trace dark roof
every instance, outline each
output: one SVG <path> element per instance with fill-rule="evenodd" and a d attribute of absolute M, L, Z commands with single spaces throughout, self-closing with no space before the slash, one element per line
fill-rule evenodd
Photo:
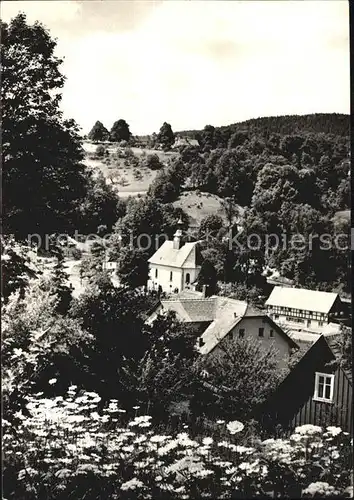
<path fill-rule="evenodd" d="M 197 299 L 189 298 L 178 298 L 175 300 L 171 299 L 167 300 L 162 300 L 161 303 L 164 310 L 175 311 L 180 318 L 184 321 L 188 322 L 213 321 L 215 314 L 215 308 L 216 304 L 214 298 L 205 299 L 195 298 Z"/>
<path fill-rule="evenodd" d="M 265 312 L 252 305 L 248 304 L 244 317 L 253 317 L 264 316 L 265 314 Z"/>
<path fill-rule="evenodd" d="M 335 357 L 339 360 L 341 356 L 340 348 L 338 344 L 338 337 L 333 336 L 331 337 L 326 337 L 326 340 L 328 345 Z M 343 371 L 351 382 L 353 377 L 352 369 L 349 369 L 341 365 L 341 367 Z"/>

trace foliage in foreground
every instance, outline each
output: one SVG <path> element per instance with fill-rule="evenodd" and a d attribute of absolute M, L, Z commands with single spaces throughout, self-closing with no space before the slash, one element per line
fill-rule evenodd
<path fill-rule="evenodd" d="M 26 414 L 17 412 L 18 426 L 11 426 L 5 420 L 4 447 L 4 493 L 7 500 L 14 498 L 33 499 L 43 498 L 52 499 L 76 498 L 97 499 L 101 498 L 122 499 L 220 497 L 247 498 L 269 494 L 274 497 L 351 496 L 351 445 L 349 435 L 336 427 L 321 428 L 310 424 L 298 427 L 289 439 L 269 439 L 262 441 L 247 434 L 247 427 L 239 422 L 217 421 L 219 429 L 210 437 L 190 437 L 187 426 L 185 432 L 162 434 L 149 415 L 138 416 L 138 407 L 134 407 L 135 417 L 119 407 L 116 400 L 111 400 L 108 406 L 102 408 L 100 395 L 90 392 L 78 392 L 76 386 L 72 386 L 64 397 L 45 399 L 41 393 L 27 399 Z M 48 382 L 54 386 L 57 380 L 53 379 Z"/>

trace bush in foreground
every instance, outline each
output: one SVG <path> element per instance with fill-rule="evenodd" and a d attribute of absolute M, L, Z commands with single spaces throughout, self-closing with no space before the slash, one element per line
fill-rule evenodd
<path fill-rule="evenodd" d="M 33 499 L 43 498 L 52 499 L 77 498 L 93 499 L 108 498 L 114 499 L 181 498 L 247 498 L 261 496 L 283 497 L 350 496 L 351 458 L 350 436 L 336 427 L 321 428 L 310 424 L 298 427 L 289 439 L 247 440 L 247 427 L 239 422 L 217 421 L 219 429 L 214 435 L 191 439 L 186 425 L 185 432 L 164 434 L 157 428 L 149 415 L 138 415 L 139 407 L 133 407 L 132 414 L 119 407 L 117 400 L 111 400 L 108 406 L 101 408 L 101 397 L 95 393 L 78 392 L 73 385 L 64 397 L 46 399 L 40 394 L 28 398 L 27 408 L 28 416 L 17 412 L 18 424 L 16 428 L 4 422 L 4 495 L 7 500 L 12 498 Z M 53 385 L 57 382 L 53 379 L 48 382 Z"/>

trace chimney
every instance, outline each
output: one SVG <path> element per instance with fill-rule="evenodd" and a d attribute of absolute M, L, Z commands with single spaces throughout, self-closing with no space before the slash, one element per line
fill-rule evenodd
<path fill-rule="evenodd" d="M 202 287 L 202 297 L 205 298 L 208 296 L 208 286 L 204 284 Z"/>

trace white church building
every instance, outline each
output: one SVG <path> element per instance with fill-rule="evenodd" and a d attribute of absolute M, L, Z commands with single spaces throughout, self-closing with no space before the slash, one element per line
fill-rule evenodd
<path fill-rule="evenodd" d="M 183 232 L 181 228 L 182 221 L 180 219 L 179 226 L 172 241 L 170 240 L 165 241 L 162 245 L 152 256 L 149 260 L 149 277 L 147 285 L 148 289 L 153 290 L 158 290 L 160 286 L 162 291 L 168 293 L 178 293 L 186 289 L 191 289 L 193 284 L 197 278 L 201 267 L 199 261 L 198 242 L 183 242 Z"/>

